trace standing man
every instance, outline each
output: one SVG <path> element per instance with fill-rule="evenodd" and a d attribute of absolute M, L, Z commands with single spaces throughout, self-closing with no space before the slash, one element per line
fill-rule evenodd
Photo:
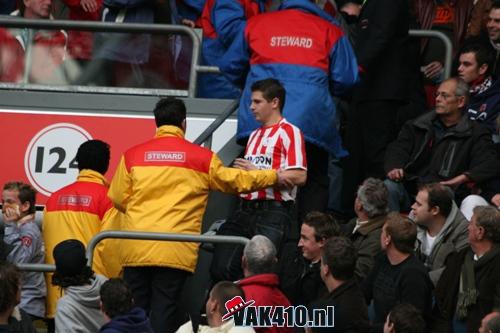
<path fill-rule="evenodd" d="M 358 79 L 358 68 L 355 56 L 348 39 L 332 18 L 311 1 L 305 0 L 286 0 L 279 10 L 255 16 L 249 19 L 245 29 L 238 35 L 222 61 L 221 71 L 234 83 L 244 87 L 238 114 L 237 139 L 242 142 L 260 125 L 253 116 L 251 108 L 251 87 L 254 82 L 269 77 L 274 77 L 280 81 L 286 90 L 287 103 L 283 109 L 283 116 L 303 132 L 306 143 L 306 151 L 309 161 L 306 185 L 301 189 L 297 199 L 299 222 L 310 211 L 325 211 L 328 203 L 328 178 L 327 174 L 329 153 L 338 158 L 346 156 L 336 126 L 336 110 L 332 98 L 348 92 Z"/>
<path fill-rule="evenodd" d="M 417 224 L 417 245 L 416 254 L 429 270 L 429 275 L 435 286 L 445 266 L 445 263 L 448 256 L 465 248 L 468 244 L 468 221 L 463 215 L 454 202 L 453 193 L 449 188 L 438 183 L 432 183 L 421 186 L 417 194 L 415 202 L 412 206 L 413 219 Z"/>
<path fill-rule="evenodd" d="M 303 137 L 301 131 L 283 118 L 281 111 L 285 103 L 285 89 L 277 79 L 266 79 L 252 83 L 252 100 L 251 109 L 256 119 L 263 126 L 251 133 L 243 159 L 236 159 L 234 165 L 238 168 L 245 170 L 259 169 L 276 170 L 280 169 L 285 170 L 290 176 L 289 187 L 282 189 L 275 189 L 271 187 L 251 193 L 241 195 L 240 202 L 240 207 L 233 217 L 223 224 L 218 234 L 225 235 L 236 235 L 250 238 L 258 234 L 263 235 L 270 239 L 280 255 L 283 246 L 288 237 L 291 227 L 294 202 L 298 185 L 304 184 L 306 177 L 306 160 Z M 212 265 L 212 274 L 215 281 L 226 280 L 236 280 L 242 277 L 241 262 L 243 247 L 238 245 L 226 244 L 217 244 Z"/>
<path fill-rule="evenodd" d="M 95 235 L 103 230 L 119 229 L 119 213 L 114 207 L 107 195 L 108 183 L 104 175 L 108 169 L 110 157 L 110 148 L 108 144 L 99 140 L 90 140 L 83 143 L 78 149 L 76 156 L 76 161 L 78 165 L 79 174 L 75 182 L 53 193 L 46 204 L 43 219 L 43 235 L 45 243 L 45 254 L 47 263 L 54 264 L 53 251 L 57 244 L 67 239 L 76 239 L 80 241 L 86 246 Z M 109 277 L 117 276 L 120 272 L 120 265 L 116 257 L 108 254 L 103 255 L 107 248 L 118 242 L 115 240 L 105 240 L 97 246 L 94 258 L 93 267 L 97 273 Z M 59 290 L 51 284 L 52 274 L 46 274 L 47 282 L 47 318 L 54 318 L 57 301 L 61 296 Z"/>
<path fill-rule="evenodd" d="M 109 195 L 116 207 L 126 214 L 121 230 L 197 234 L 201 232 L 201 223 L 210 190 L 214 190 L 233 193 L 245 193 L 275 185 L 280 173 L 275 170 L 258 170 L 246 171 L 225 167 L 214 152 L 191 143 L 184 138 L 186 127 L 186 108 L 182 100 L 173 98 L 159 100 L 154 110 L 157 132 L 155 138 L 127 150 L 122 157 L 110 187 Z M 175 332 L 178 327 L 175 316 L 177 302 L 185 280 L 195 269 L 198 251 L 198 243 L 177 243 L 154 241 L 127 240 L 123 242 L 120 253 L 124 269 L 124 278 L 131 287 L 136 304 L 150 313 L 151 324 L 155 332 Z"/>
<path fill-rule="evenodd" d="M 35 212 L 36 192 L 30 185 L 20 182 L 9 182 L 4 185 L 2 196 L 2 213 L 5 226 L 4 242 L 10 247 L 10 251 L 7 256 L 7 261 L 17 265 L 27 263 L 36 264 L 40 264 L 44 263 L 43 241 L 40 230 L 35 221 Z M 43 275 L 39 272 L 27 272 L 23 274 L 21 282 L 21 297 L 19 307 L 31 316 L 32 319 L 39 319 L 45 317 L 45 305 L 46 287 Z"/>
<path fill-rule="evenodd" d="M 500 0 L 495 0 L 493 3 L 489 13 L 487 24 L 487 28 L 489 40 L 492 46 L 495 53 L 495 58 L 494 63 L 492 68 L 492 72 L 497 78 L 500 77 Z"/>

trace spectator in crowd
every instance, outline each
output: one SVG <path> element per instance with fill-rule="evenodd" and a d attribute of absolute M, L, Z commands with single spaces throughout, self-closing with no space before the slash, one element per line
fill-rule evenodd
<path fill-rule="evenodd" d="M 279 81 L 270 78 L 265 80 L 257 81 L 252 84 L 252 102 L 251 109 L 261 127 L 251 133 L 245 152 L 244 158 L 237 158 L 234 163 L 235 167 L 244 170 L 265 169 L 280 169 L 289 175 L 290 183 L 286 188 L 276 189 L 271 187 L 240 196 L 240 207 L 231 219 L 222 225 L 218 234 L 223 235 L 234 235 L 250 238 L 257 234 L 263 235 L 271 240 L 280 254 L 293 226 L 292 222 L 297 186 L 304 184 L 307 172 L 306 158 L 304 150 L 304 141 L 301 131 L 282 117 L 282 110 L 285 103 L 285 90 Z M 230 244 L 216 244 L 211 271 L 214 281 L 225 280 L 235 280 L 242 277 L 241 264 L 242 246 Z"/>
<path fill-rule="evenodd" d="M 418 227 L 417 232 L 417 256 L 425 265 L 429 271 L 429 275 L 435 286 L 445 266 L 446 259 L 452 254 L 459 251 L 468 246 L 468 221 L 462 214 L 453 200 L 453 195 L 452 190 L 445 186 L 438 183 L 432 183 L 420 186 L 415 202 L 412 206 L 412 216 Z"/>
<path fill-rule="evenodd" d="M 220 67 L 223 56 L 229 48 L 236 36 L 242 32 L 248 19 L 256 15 L 265 11 L 265 1 L 261 0 L 227 1 L 225 0 L 214 0 L 205 2 L 200 22 L 203 33 L 201 60 L 204 65 Z M 199 78 L 199 87 L 198 96 L 204 98 L 221 98 L 234 99 L 239 97 L 241 92 L 239 88 L 222 75 L 216 74 L 202 73 Z"/>
<path fill-rule="evenodd" d="M 255 306 L 271 306 L 274 308 L 277 306 L 287 307 L 291 305 L 289 301 L 279 288 L 279 280 L 278 275 L 274 273 L 277 262 L 277 251 L 273 244 L 267 237 L 260 235 L 255 235 L 247 244 L 244 249 L 242 263 L 244 274 L 244 278 L 237 283 L 243 290 L 247 300 L 253 300 Z M 289 327 L 280 327 L 275 326 L 271 327 L 264 327 L 255 329 L 257 333 L 292 333 L 293 329 Z"/>
<path fill-rule="evenodd" d="M 2 44 L 2 54 L 0 57 L 0 79 L 4 82 L 20 82 L 25 79 L 29 82 L 34 83 L 58 83 L 63 82 L 62 72 L 58 68 L 62 63 L 66 55 L 67 33 L 62 30 L 40 30 L 32 34 L 29 29 L 22 29 L 0 30 L 0 40 Z M 51 12 L 52 0 L 27 0 L 25 1 L 19 1 L 19 9 L 11 13 L 12 16 L 21 17 L 29 19 L 51 19 L 50 12 Z M 28 43 L 32 43 L 30 72 L 25 74 L 25 53 Z"/>
<path fill-rule="evenodd" d="M 363 294 L 355 278 L 356 256 L 356 248 L 350 240 L 344 237 L 333 237 L 326 240 L 322 251 L 321 260 L 321 277 L 328 290 L 329 294 L 312 305 L 311 309 L 326 309 L 327 306 L 333 306 L 335 313 L 334 327 L 318 327 L 312 328 L 312 332 L 368 332 L 369 328 L 368 313 Z"/>
<path fill-rule="evenodd" d="M 157 132 L 154 139 L 136 146 L 126 151 L 122 156 L 108 193 L 115 206 L 126 214 L 121 230 L 198 234 L 201 230 L 201 221 L 207 201 L 209 191 L 214 190 L 232 193 L 246 193 L 273 185 L 289 183 L 283 172 L 274 170 L 255 170 L 247 171 L 225 167 L 215 153 L 185 140 L 184 135 L 186 128 L 186 108 L 182 100 L 174 98 L 167 98 L 159 101 L 154 110 Z M 160 332 L 174 332 L 178 327 L 175 315 L 177 302 L 185 280 L 195 269 L 198 251 L 198 245 L 194 243 L 177 243 L 154 241 L 126 240 L 121 243 L 120 251 L 124 272 L 124 278 L 132 289 L 136 304 L 150 314 L 151 323 L 154 330 Z"/>
<path fill-rule="evenodd" d="M 101 309 L 108 321 L 105 325 L 101 327 L 100 333 L 153 333 L 150 323 L 144 310 L 138 307 L 134 307 L 134 303 L 132 293 L 125 281 L 119 278 L 112 278 L 107 281 L 101 286 L 100 291 Z"/>
<path fill-rule="evenodd" d="M 55 333 L 62 333 L 70 332 L 81 333 L 97 333 L 106 322 L 104 315 L 100 310 L 100 300 L 99 291 L 102 284 L 106 281 L 106 277 L 94 273 L 87 263 L 84 244 L 78 240 L 74 239 L 70 239 L 57 244 L 53 252 L 56 268 L 52 278 L 52 284 L 60 287 L 64 294 L 58 301 L 55 318 Z"/>
<path fill-rule="evenodd" d="M 493 55 L 487 46 L 478 43 L 466 45 L 460 52 L 459 59 L 458 76 L 466 82 L 470 88 L 470 100 L 467 106 L 467 111 L 470 118 L 486 125 L 492 134 L 496 132 L 496 120 L 500 113 L 500 81 L 491 76 L 491 68 L 493 60 Z"/>
<path fill-rule="evenodd" d="M 482 318 L 494 309 L 500 306 L 498 295 L 500 288 L 500 212 L 497 208 L 489 206 L 475 207 L 473 216 L 469 226 L 469 246 L 448 259 L 446 267 L 436 287 L 435 294 L 435 305 L 433 311 L 432 332 L 438 332 L 443 333 L 462 330 L 469 332 L 477 332 L 480 326 Z"/>
<path fill-rule="evenodd" d="M 93 33 L 86 31 L 69 30 L 68 33 L 68 54 L 83 67 L 93 58 Z M 100 17 L 103 5 L 103 0 L 61 0 L 68 7 L 69 11 L 68 17 L 70 20 L 81 21 L 100 21 Z"/>
<path fill-rule="evenodd" d="M 324 213 L 316 212 L 310 212 L 305 218 L 302 223 L 298 248 L 302 252 L 297 255 L 293 253 L 287 253 L 293 258 L 281 257 L 280 271 L 281 288 L 294 305 L 307 305 L 328 293 L 327 289 L 322 280 L 321 281 L 320 269 L 321 251 L 327 239 L 331 237 L 340 235 L 340 228 L 334 219 L 330 216 Z"/>
<path fill-rule="evenodd" d="M 390 312 L 387 316 L 386 321 L 384 325 L 384 333 L 422 333 L 426 332 L 426 324 L 422 316 L 420 311 L 410 304 L 401 303 L 395 306 Z"/>
<path fill-rule="evenodd" d="M 413 254 L 417 233 L 416 225 L 408 219 L 402 217 L 397 213 L 390 213 L 382 230 L 380 241 L 381 247 L 385 253 L 381 253 L 377 258 L 373 269 L 363 283 L 365 297 L 368 305 L 373 299 L 374 315 L 372 327 L 372 332 L 382 332 L 385 320 L 391 309 L 399 303 L 407 303 L 411 304 L 421 311 L 426 319 L 430 312 L 432 293 L 432 283 L 429 278 L 425 267 Z"/>
<path fill-rule="evenodd" d="M 22 182 L 10 182 L 5 184 L 3 188 L 2 205 L 3 220 L 5 224 L 4 238 L 4 242 L 11 247 L 10 251 L 7 257 L 8 261 L 15 264 L 30 263 L 35 263 L 40 264 L 44 263 L 44 246 L 42 236 L 40 230 L 35 221 L 35 212 L 36 192 L 31 186 Z M 21 286 L 21 301 L 19 307 L 35 319 L 43 318 L 45 315 L 45 307 L 46 285 L 43 275 L 39 272 L 26 272 L 22 275 Z"/>
<path fill-rule="evenodd" d="M 234 320 L 232 318 L 223 320 L 223 317 L 229 313 L 225 306 L 225 303 L 235 298 L 238 298 L 245 302 L 245 294 L 240 286 L 232 282 L 226 281 L 220 281 L 214 285 L 210 292 L 209 297 L 206 303 L 206 312 L 208 325 L 200 325 L 190 321 L 181 326 L 176 333 L 209 333 L 213 332 L 228 333 L 253 333 L 255 332 L 253 328 L 248 326 L 235 326 Z"/>
<path fill-rule="evenodd" d="M 269 77 L 274 77 L 282 83 L 286 90 L 286 103 L 283 109 L 283 116 L 303 132 L 306 143 L 306 154 L 309 162 L 306 185 L 300 189 L 297 200 L 299 222 L 311 211 L 325 211 L 328 203 L 328 178 L 327 173 L 329 152 L 339 158 L 347 155 L 343 148 L 336 127 L 336 113 L 332 97 L 344 94 L 357 82 L 358 76 L 357 62 L 349 42 L 332 18 L 313 3 L 307 0 L 287 0 L 281 5 L 280 10 L 255 16 L 249 19 L 245 29 L 238 35 L 222 61 L 221 70 L 232 82 L 244 87 L 238 114 L 237 140 L 244 141 L 259 125 L 251 111 L 251 88 L 254 82 Z M 316 28 L 302 29 L 306 26 Z"/>
<path fill-rule="evenodd" d="M 486 27 L 488 20 L 489 12 L 492 5 L 492 0 L 477 0 L 474 4 L 471 14 L 469 23 L 467 27 L 466 38 L 469 38 L 479 36 L 486 31 Z"/>
<path fill-rule="evenodd" d="M 119 213 L 114 207 L 107 195 L 108 183 L 104 175 L 108 171 L 110 156 L 110 148 L 108 144 L 99 140 L 89 140 L 79 146 L 75 159 L 78 166 L 79 174 L 75 182 L 53 193 L 46 203 L 43 218 L 43 233 L 45 244 L 45 255 L 47 263 L 54 264 L 53 251 L 57 244 L 68 239 L 77 239 L 85 245 L 98 233 L 105 230 L 120 229 Z M 119 241 L 115 240 L 105 240 L 96 247 L 93 265 L 96 272 L 107 277 L 118 276 L 121 269 L 118 255 L 108 255 L 117 250 Z M 52 274 L 47 273 L 46 277 L 48 286 L 47 291 L 47 318 L 54 318 L 57 301 L 61 295 L 55 286 L 49 286 Z"/>
<path fill-rule="evenodd" d="M 353 98 L 347 119 L 346 138 L 349 157 L 345 160 L 343 194 L 344 206 L 351 206 L 355 196 L 355 190 L 362 181 L 368 177 L 382 178 L 384 173 L 383 164 L 384 154 L 388 144 L 396 138 L 399 128 L 397 121 L 398 110 L 409 101 L 409 77 L 408 58 L 409 40 L 408 33 L 410 20 L 409 15 L 408 0 L 370 0 L 365 3 L 358 19 L 358 24 L 354 46 L 357 60 L 361 70 L 360 77 L 360 83 L 353 92 Z"/>
<path fill-rule="evenodd" d="M 444 33 L 451 40 L 453 49 L 454 57 L 464 42 L 468 24 L 470 20 L 473 7 L 473 1 L 465 0 L 459 0 L 455 1 L 447 0 L 442 1 L 432 0 L 418 0 L 414 2 L 417 19 L 421 29 L 426 30 L 435 30 Z M 425 81 L 424 81 L 428 99 L 429 106 L 434 106 L 434 94 L 439 83 L 443 80 L 445 52 L 444 44 L 438 39 L 434 38 L 427 38 L 422 41 L 422 70 Z"/>
<path fill-rule="evenodd" d="M 500 0 L 495 0 L 493 3 L 489 13 L 487 24 L 487 29 L 488 33 L 489 41 L 493 48 L 494 53 L 496 54 L 493 66 L 491 71 L 496 78 L 500 78 Z"/>
<path fill-rule="evenodd" d="M 479 329 L 479 333 L 500 333 L 500 313 L 498 312 L 492 312 L 484 317 L 481 322 L 481 325 Z"/>
<path fill-rule="evenodd" d="M 345 235 L 352 240 L 357 252 L 357 257 L 355 275 L 358 281 L 363 281 L 374 266 L 375 256 L 381 251 L 380 244 L 380 235 L 388 213 L 388 191 L 386 186 L 381 180 L 373 178 L 368 178 L 363 183 L 358 190 L 354 205 L 354 210 L 357 217 L 353 219 L 345 225 L 341 225 Z"/>
<path fill-rule="evenodd" d="M 9 333 L 13 332 L 20 333 L 37 333 L 28 314 L 21 309 L 17 308 L 16 306 L 20 301 L 20 287 L 21 273 L 15 265 L 7 262 L 0 262 L 0 333 Z"/>
<path fill-rule="evenodd" d="M 436 96 L 436 109 L 406 123 L 402 129 L 397 139 L 387 149 L 385 160 L 385 168 L 388 178 L 385 182 L 389 190 L 389 206 L 393 211 L 408 210 L 410 203 L 410 196 L 416 195 L 417 183 L 440 182 L 455 189 L 459 202 L 469 191 L 465 183 L 475 182 L 478 186 L 497 176 L 500 170 L 499 160 L 491 139 L 491 135 L 486 128 L 470 120 L 462 111 L 468 102 L 468 86 L 461 78 L 452 78 L 445 81 L 439 86 Z"/>

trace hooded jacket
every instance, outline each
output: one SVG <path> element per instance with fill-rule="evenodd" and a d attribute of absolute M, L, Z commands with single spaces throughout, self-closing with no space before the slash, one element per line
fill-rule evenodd
<path fill-rule="evenodd" d="M 185 140 L 183 131 L 180 127 L 164 125 L 158 128 L 155 138 L 127 150 L 122 157 L 112 181 L 108 194 L 116 207 L 125 212 L 121 230 L 178 233 L 199 235 L 201 231 L 201 223 L 210 190 L 222 191 L 228 193 L 250 192 L 257 189 L 273 186 L 277 180 L 276 170 L 258 170 L 246 171 L 225 167 L 215 153 Z M 123 265 L 139 267 L 150 266 L 166 267 L 194 272 L 198 253 L 198 243 L 131 240 L 123 240 L 121 246 L 120 252 Z"/>
<path fill-rule="evenodd" d="M 468 246 L 468 221 L 460 211 L 454 202 L 450 213 L 446 218 L 444 226 L 437 235 L 428 257 L 422 251 L 422 245 L 426 236 L 426 228 L 418 225 L 417 234 L 417 244 L 416 255 L 424 264 L 428 268 L 430 278 L 434 285 L 436 285 L 445 267 L 446 260 L 450 254 L 459 251 Z"/>
<path fill-rule="evenodd" d="M 138 307 L 136 307 L 126 314 L 117 316 L 113 318 L 101 328 L 100 332 L 103 333 L 153 333 L 150 322 L 144 310 Z"/>
<path fill-rule="evenodd" d="M 244 29 L 246 20 L 264 11 L 264 5 L 262 1 L 256 0 L 244 0 L 240 1 L 228 0 L 209 0 L 205 2 L 201 18 L 199 22 L 203 30 L 202 53 L 201 53 L 203 65 L 221 67 L 221 60 L 225 53 L 229 48 L 236 36 Z M 240 94 L 240 89 L 222 75 L 218 74 L 201 74 L 199 78 L 199 89 L 198 96 L 212 98 L 237 98 Z"/>
<path fill-rule="evenodd" d="M 99 275 L 95 275 L 90 285 L 76 286 L 68 287 L 64 289 L 64 296 L 58 301 L 55 319 L 55 333 L 65 333 L 69 332 L 76 333 L 97 333 L 106 321 L 104 315 L 100 309 L 100 296 L 99 292 L 102 285 L 107 279 L 103 276 Z"/>
<path fill-rule="evenodd" d="M 303 132 L 305 140 L 339 157 L 345 156 L 346 152 L 342 147 L 340 137 L 336 128 L 336 111 L 332 97 L 346 93 L 358 80 L 358 67 L 352 47 L 336 21 L 323 11 L 314 3 L 307 0 L 286 0 L 281 6 L 280 10 L 257 15 L 249 19 L 245 28 L 236 38 L 221 62 L 221 71 L 234 83 L 245 87 L 240 102 L 238 117 L 237 140 L 245 140 L 259 125 L 250 109 L 251 101 L 251 86 L 256 81 L 272 77 L 278 79 L 286 88 L 286 100 L 283 111 L 283 116 Z"/>

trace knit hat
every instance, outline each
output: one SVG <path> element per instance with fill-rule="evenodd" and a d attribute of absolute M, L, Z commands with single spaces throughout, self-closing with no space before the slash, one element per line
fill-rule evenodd
<path fill-rule="evenodd" d="M 55 262 L 56 270 L 60 275 L 69 277 L 78 275 L 82 272 L 87 264 L 87 261 L 84 244 L 78 240 L 74 239 L 70 239 L 64 241 L 57 244 L 53 251 L 53 255 Z"/>

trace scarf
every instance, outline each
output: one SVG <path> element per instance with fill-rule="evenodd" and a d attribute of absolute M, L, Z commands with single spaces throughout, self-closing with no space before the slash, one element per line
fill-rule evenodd
<path fill-rule="evenodd" d="M 492 81 L 491 77 L 488 77 L 481 83 L 473 86 L 470 90 L 470 93 L 472 96 L 483 93 L 485 91 L 490 88 L 493 82 Z"/>

